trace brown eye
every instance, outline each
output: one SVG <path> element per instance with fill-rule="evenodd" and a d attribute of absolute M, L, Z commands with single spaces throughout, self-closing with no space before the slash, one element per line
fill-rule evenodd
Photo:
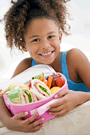
<path fill-rule="evenodd" d="M 39 39 L 35 39 L 31 42 L 36 42 L 41 41 Z"/>
<path fill-rule="evenodd" d="M 50 39 L 54 37 L 55 36 L 49 36 L 48 39 Z"/>

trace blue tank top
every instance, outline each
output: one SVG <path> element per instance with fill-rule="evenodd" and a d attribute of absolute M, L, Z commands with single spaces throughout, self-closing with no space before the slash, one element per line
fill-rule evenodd
<path fill-rule="evenodd" d="M 68 71 L 66 60 L 67 50 L 65 53 L 64 51 L 61 58 L 61 62 L 62 74 L 66 77 L 68 85 L 68 88 L 71 90 L 77 91 L 90 92 L 90 91 L 86 86 L 84 83 L 76 83 L 71 80 L 70 80 L 69 76 Z"/>
<path fill-rule="evenodd" d="M 37 64 L 33 58 L 31 67 L 37 65 Z"/>
<path fill-rule="evenodd" d="M 69 76 L 68 71 L 66 60 L 67 51 L 65 52 L 63 52 L 61 59 L 61 64 L 62 74 L 66 77 L 68 85 L 68 88 L 71 90 L 77 91 L 90 92 L 90 91 L 86 86 L 84 83 L 76 83 L 71 80 L 70 80 Z M 31 66 L 37 65 L 37 64 L 33 58 L 32 65 Z"/>

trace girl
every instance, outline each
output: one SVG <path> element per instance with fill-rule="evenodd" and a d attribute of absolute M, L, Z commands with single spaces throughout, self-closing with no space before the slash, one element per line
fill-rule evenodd
<path fill-rule="evenodd" d="M 59 93 L 58 94 L 55 98 L 63 97 L 59 100 L 59 101 L 49 106 L 49 113 L 53 115 L 57 115 L 57 117 L 61 117 L 65 115 L 75 107 L 78 105 L 82 104 L 87 101 L 90 100 L 90 92 L 89 94 L 90 86 L 90 82 L 89 84 L 90 76 L 90 64 L 87 58 L 86 57 L 80 50 L 76 49 L 72 49 L 66 52 L 61 52 L 60 50 L 60 46 L 62 38 L 62 33 L 64 33 L 68 36 L 66 18 L 67 14 L 66 3 L 70 0 L 18 0 L 17 2 L 13 2 L 12 6 L 6 14 L 4 19 L 5 21 L 5 27 L 7 44 L 12 50 L 14 46 L 24 51 L 29 53 L 31 57 L 27 58 L 20 62 L 20 63 L 17 67 L 12 77 L 16 76 L 17 75 L 25 70 L 30 67 L 37 64 L 47 64 L 51 66 L 56 72 L 60 72 L 64 74 L 67 78 L 68 86 L 70 90 L 65 90 Z M 33 122 L 33 121 L 37 116 L 37 114 L 34 115 L 26 120 L 22 120 L 22 118 L 28 114 L 23 112 L 12 117 L 5 106 L 3 99 L 1 97 L 0 102 L 0 118 L 5 125 L 8 129 L 13 130 L 24 132 L 35 132 L 41 129 L 42 125 L 43 124 L 39 124 L 43 119 L 37 120 L 39 121 Z"/>

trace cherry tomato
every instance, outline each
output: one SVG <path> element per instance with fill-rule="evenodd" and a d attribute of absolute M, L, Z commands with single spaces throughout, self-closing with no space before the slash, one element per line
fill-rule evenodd
<path fill-rule="evenodd" d="M 56 79 L 56 83 L 58 87 L 62 87 L 65 83 L 65 79 L 62 77 L 57 77 Z"/>

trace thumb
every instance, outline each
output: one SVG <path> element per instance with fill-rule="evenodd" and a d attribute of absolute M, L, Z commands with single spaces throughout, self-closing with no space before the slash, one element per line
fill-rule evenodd
<path fill-rule="evenodd" d="M 28 112 L 21 112 L 19 113 L 14 116 L 12 116 L 16 119 L 20 119 L 26 116 L 27 114 L 28 116 Z"/>
<path fill-rule="evenodd" d="M 53 97 L 55 98 L 59 98 L 65 96 L 67 93 L 68 95 L 68 90 L 63 90 L 63 91 L 56 93 L 58 94 Z"/>

